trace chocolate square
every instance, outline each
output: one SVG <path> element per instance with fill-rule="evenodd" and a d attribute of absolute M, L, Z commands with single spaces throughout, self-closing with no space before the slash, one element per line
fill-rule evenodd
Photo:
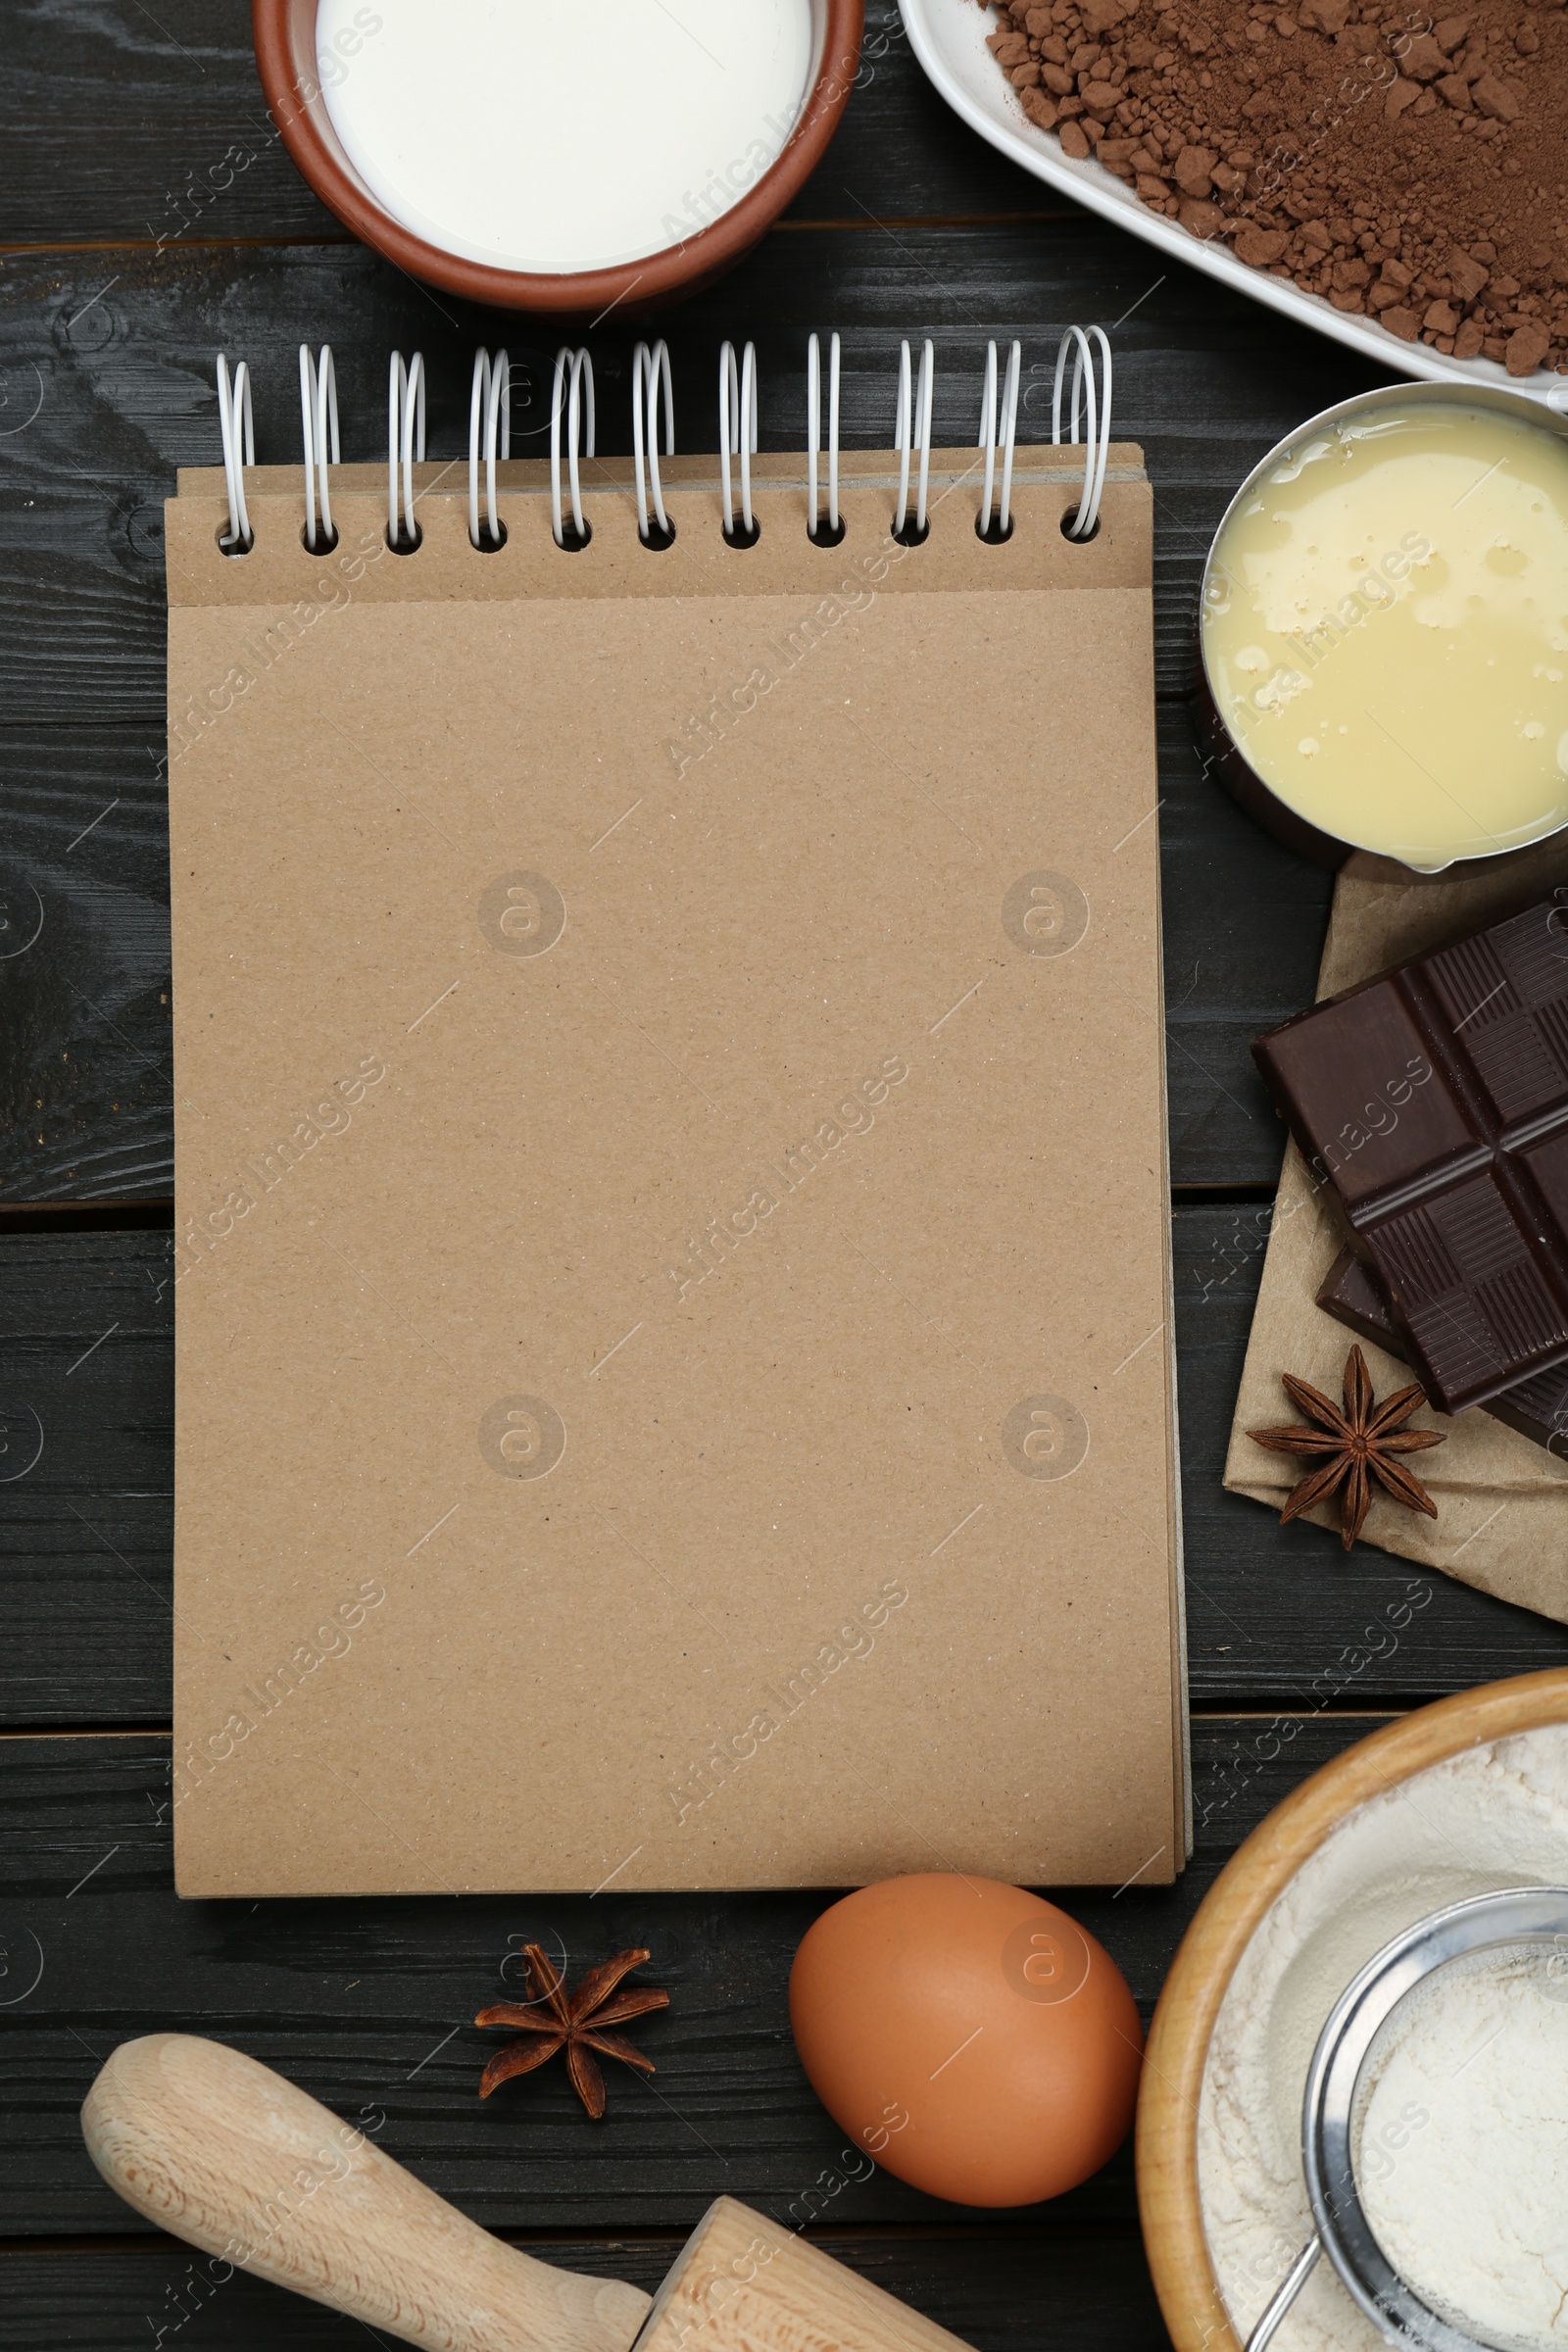
<path fill-rule="evenodd" d="M 1394 1317 L 1374 1270 L 1348 1248 L 1341 1253 L 1315 1294 L 1315 1302 L 1341 1324 L 1403 1360 L 1406 1342 Z M 1559 1458 L 1568 1458 L 1568 1363 L 1517 1385 L 1488 1401 L 1481 1409 L 1509 1426 Z"/>
<path fill-rule="evenodd" d="M 1253 1042 L 1253 1057 L 1316 1176 L 1335 1185 L 1359 1250 L 1376 1272 L 1412 1364 L 1433 1401 L 1450 1413 L 1481 1403 L 1568 1361 L 1568 887 L 1517 915 L 1316 1006 Z"/>

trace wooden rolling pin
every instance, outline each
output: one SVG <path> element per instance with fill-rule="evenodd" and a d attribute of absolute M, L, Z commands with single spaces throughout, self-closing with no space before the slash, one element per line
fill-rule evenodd
<path fill-rule="evenodd" d="M 160 2034 L 124 2043 L 108 2059 L 82 2105 L 87 2152 L 110 2184 L 146 2219 L 214 2255 L 415 2344 L 452 2352 L 970 2352 L 958 2340 L 787 2230 L 727 2197 L 710 2207 L 655 2298 L 629 2283 L 561 2272 L 502 2243 L 437 2196 L 363 2134 L 277 2075 L 230 2047 L 198 2037 Z"/>

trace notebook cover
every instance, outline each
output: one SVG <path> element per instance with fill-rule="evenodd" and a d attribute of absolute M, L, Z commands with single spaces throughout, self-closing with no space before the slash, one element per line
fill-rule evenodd
<path fill-rule="evenodd" d="M 1095 542 L 1061 536 L 1082 466 L 1065 452 L 1021 452 L 1009 542 L 981 543 L 974 453 L 937 453 L 926 544 L 891 541 L 893 459 L 846 459 L 842 546 L 811 546 L 800 460 L 758 459 L 758 546 L 722 544 L 715 460 L 665 465 L 674 546 L 641 548 L 623 464 L 595 466 L 586 551 L 555 548 L 544 468 L 503 466 L 505 548 L 469 548 L 464 468 L 421 467 L 419 553 L 386 550 L 384 475 L 338 468 L 331 556 L 305 550 L 297 469 L 251 474 L 252 555 L 222 556 L 220 475 L 187 475 L 168 512 L 177 1183 L 175 1849 L 185 1895 L 840 1885 L 943 1866 L 1032 1884 L 1168 1880 L 1187 1848 L 1158 917 L 1149 492 L 1136 450 L 1115 449 Z"/>

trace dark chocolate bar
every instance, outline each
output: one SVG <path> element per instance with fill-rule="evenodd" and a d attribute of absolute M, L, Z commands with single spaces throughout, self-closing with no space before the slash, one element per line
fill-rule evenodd
<path fill-rule="evenodd" d="M 1402 1350 L 1435 1403 L 1453 1414 L 1568 1361 L 1568 885 L 1525 912 L 1332 999 L 1253 1041 L 1256 1064 L 1318 1180 L 1332 1182 L 1348 1216 L 1355 1249 L 1376 1270 L 1405 1343 Z"/>
<path fill-rule="evenodd" d="M 1403 1361 L 1405 1338 L 1396 1325 L 1386 1297 L 1372 1268 L 1348 1249 L 1342 1252 L 1314 1296 L 1318 1305 L 1344 1325 Z M 1568 1458 L 1568 1367 L 1567 1363 L 1501 1393 L 1480 1408 L 1560 1458 Z"/>

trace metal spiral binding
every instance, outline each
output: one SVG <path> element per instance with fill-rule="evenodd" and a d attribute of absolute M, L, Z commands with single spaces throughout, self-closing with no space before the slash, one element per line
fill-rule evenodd
<path fill-rule="evenodd" d="M 665 549 L 674 541 L 674 531 L 665 512 L 659 470 L 659 428 L 660 395 L 662 390 L 665 424 L 665 456 L 674 455 L 674 427 L 671 369 L 666 345 L 661 338 L 651 348 L 639 341 L 633 355 L 633 436 L 639 537 L 646 547 Z M 657 516 L 658 534 L 650 529 L 650 490 L 653 513 Z"/>
<path fill-rule="evenodd" d="M 388 483 L 388 546 L 396 553 L 412 553 L 419 546 L 421 536 L 415 513 L 414 465 L 425 461 L 425 377 L 422 354 L 416 352 L 406 368 L 401 352 L 393 351 L 390 362 L 388 403 L 389 459 Z"/>
<path fill-rule="evenodd" d="M 338 538 L 331 517 L 328 465 L 340 463 L 339 423 L 334 361 L 330 346 L 321 346 L 318 368 L 307 344 L 300 344 L 299 359 L 306 505 L 305 547 L 318 553 L 318 504 L 319 508 L 319 552 L 330 553 Z"/>
<path fill-rule="evenodd" d="M 1070 325 L 1057 345 L 1053 385 L 1052 441 L 1062 444 L 1064 406 L 1068 440 L 1076 446 L 1083 423 L 1084 472 L 1079 499 L 1062 520 L 1062 534 L 1080 545 L 1098 534 L 1108 462 L 1112 407 L 1112 357 L 1104 328 Z M 588 350 L 563 346 L 556 357 L 551 418 L 552 526 L 558 547 L 585 548 L 593 534 L 582 504 L 581 460 L 595 457 L 595 375 Z M 753 547 L 761 535 L 753 501 L 752 460 L 759 448 L 759 375 L 756 345 L 724 342 L 719 355 L 718 417 L 724 539 L 733 548 Z M 661 481 L 660 457 L 674 455 L 672 375 L 667 347 L 662 340 L 634 348 L 632 378 L 634 467 L 639 539 L 649 549 L 668 548 L 675 536 Z M 469 414 L 468 537 L 475 550 L 495 553 L 507 540 L 497 502 L 497 465 L 511 457 L 510 355 L 475 351 Z M 300 345 L 299 369 L 305 487 L 304 545 L 312 554 L 336 547 L 328 469 L 341 462 L 337 386 L 332 347 Z M 1011 537 L 1022 345 L 1012 340 L 1004 372 L 997 341 L 988 343 L 978 439 L 985 469 L 976 535 L 993 546 Z M 901 466 L 892 537 L 913 547 L 928 536 L 935 346 L 925 339 L 916 375 L 909 341 L 902 342 L 894 442 Z M 388 546 L 405 555 L 420 546 L 413 469 L 425 459 L 426 377 L 422 355 L 391 353 L 388 382 Z M 821 342 L 814 332 L 808 341 L 808 536 L 814 545 L 836 546 L 846 534 L 840 504 L 841 343 L 830 335 L 825 521 L 821 478 L 823 446 Z M 216 371 L 228 517 L 218 543 L 226 555 L 244 556 L 255 546 L 244 476 L 257 460 L 249 367 L 218 354 Z M 482 514 L 478 491 L 481 461 L 486 481 Z M 738 514 L 733 464 L 739 460 Z"/>
<path fill-rule="evenodd" d="M 470 398 L 468 485 L 468 534 L 471 545 L 482 552 L 495 552 L 505 543 L 506 531 L 497 514 L 496 493 L 497 453 L 503 461 L 511 455 L 510 360 L 505 348 L 492 357 L 482 346 L 475 353 Z M 486 501 L 485 531 L 480 531 L 478 485 L 481 448 L 485 469 Z"/>
<path fill-rule="evenodd" d="M 552 525 L 556 546 L 574 552 L 586 547 L 593 533 L 581 506 L 580 456 L 594 457 L 596 444 L 595 393 L 592 361 L 586 348 L 562 347 L 556 355 L 552 392 L 551 438 Z M 564 521 L 561 467 L 563 424 L 566 435 L 567 474 L 573 533 L 568 540 Z"/>
<path fill-rule="evenodd" d="M 249 520 L 243 475 L 245 466 L 255 465 L 254 419 L 248 365 L 238 362 L 231 380 L 225 355 L 220 353 L 217 360 L 217 389 L 229 516 L 227 533 L 220 533 L 219 545 L 227 556 L 248 555 L 254 543 L 254 533 Z"/>
<path fill-rule="evenodd" d="M 977 522 L 977 535 L 991 543 L 1004 542 L 1011 534 L 1010 500 L 1015 445 L 1022 345 L 1016 339 L 1011 342 L 1002 402 L 1000 441 L 1002 460 L 1001 495 L 994 522 L 993 515 L 999 437 L 998 398 L 999 390 L 998 344 L 989 342 L 978 444 L 985 450 L 985 478 L 981 513 Z"/>
<path fill-rule="evenodd" d="M 1108 453 L 1111 411 L 1112 368 L 1110 347 L 1104 330 L 1097 325 L 1086 330 L 1075 325 L 1066 329 L 1057 350 L 1053 394 L 1053 444 L 1060 444 L 1063 378 L 1069 348 L 1073 356 L 1070 433 L 1072 442 L 1077 443 L 1081 389 L 1084 397 L 1086 458 L 1083 487 L 1075 513 L 1063 522 L 1064 535 L 1080 543 L 1093 537 L 1097 531 Z M 1103 381 L 1097 394 L 1094 342 L 1098 343 Z"/>
<path fill-rule="evenodd" d="M 928 496 L 934 382 L 934 346 L 929 338 L 923 344 L 914 413 L 911 419 L 911 359 L 909 342 L 902 343 L 895 446 L 901 457 L 899 503 L 892 535 L 902 543 L 920 544 L 928 531 Z M 915 519 L 911 528 L 907 522 L 911 448 L 918 450 L 919 466 Z"/>
<path fill-rule="evenodd" d="M 810 516 L 808 536 L 816 544 L 835 547 L 845 536 L 839 507 L 840 372 L 841 345 L 837 331 L 830 338 L 828 454 L 828 521 L 825 531 L 822 525 L 818 485 L 818 469 L 821 441 L 821 376 L 819 336 L 810 334 L 808 347 L 808 387 Z"/>
<path fill-rule="evenodd" d="M 728 545 L 742 549 L 755 545 L 760 534 L 753 514 L 750 459 L 759 447 L 759 407 L 755 343 L 747 341 L 738 370 L 733 343 L 723 342 L 719 362 L 719 445 L 722 474 L 723 535 Z M 734 523 L 730 457 L 739 456 L 742 527 L 738 532 Z"/>

